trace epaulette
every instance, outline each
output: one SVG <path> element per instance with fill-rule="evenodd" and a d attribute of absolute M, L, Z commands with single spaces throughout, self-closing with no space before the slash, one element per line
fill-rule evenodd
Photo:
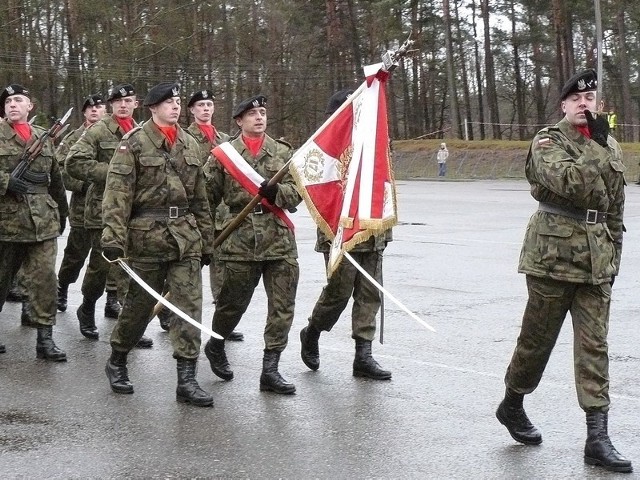
<path fill-rule="evenodd" d="M 134 133 L 142 129 L 142 125 L 138 125 L 124 135 L 123 134 L 122 140 L 126 140 L 131 137 Z"/>
<path fill-rule="evenodd" d="M 276 139 L 276 142 L 283 144 L 289 148 L 289 149 L 293 149 L 293 147 L 291 144 L 284 140 L 285 139 L 281 137 L 281 138 Z"/>

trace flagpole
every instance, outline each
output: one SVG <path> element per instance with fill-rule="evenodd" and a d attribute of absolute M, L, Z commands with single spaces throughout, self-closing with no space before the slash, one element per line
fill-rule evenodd
<path fill-rule="evenodd" d="M 423 326 L 433 332 L 437 331 L 427 323 L 412 312 L 397 299 L 387 290 L 381 285 L 354 259 L 348 252 L 344 252 L 344 256 L 350 261 L 355 268 L 381 292 L 391 300 L 406 313 Z"/>

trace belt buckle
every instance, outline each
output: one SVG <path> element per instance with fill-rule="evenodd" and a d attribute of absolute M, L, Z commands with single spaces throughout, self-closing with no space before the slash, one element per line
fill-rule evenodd
<path fill-rule="evenodd" d="M 170 206 L 169 209 L 169 217 L 170 219 L 174 219 L 178 218 L 179 214 L 179 208 L 176 206 Z"/>
<path fill-rule="evenodd" d="M 253 213 L 259 215 L 263 214 L 264 212 L 262 204 L 258 203 L 254 208 Z"/>
<path fill-rule="evenodd" d="M 586 216 L 586 224 L 593 225 L 597 223 L 598 211 L 596 210 L 591 209 L 587 209 Z"/>

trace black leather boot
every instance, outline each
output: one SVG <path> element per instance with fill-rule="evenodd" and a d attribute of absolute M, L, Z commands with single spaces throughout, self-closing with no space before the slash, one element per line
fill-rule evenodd
<path fill-rule="evenodd" d="M 542 441 L 541 433 L 529 420 L 523 408 L 523 402 L 524 394 L 519 394 L 507 389 L 503 400 L 500 404 L 496 412 L 496 416 L 500 423 L 504 425 L 508 430 L 513 439 L 521 443 L 529 445 L 539 445 Z"/>
<path fill-rule="evenodd" d="M 4 344 L 0 343 L 0 354 L 5 353 L 6 353 L 6 348 Z"/>
<path fill-rule="evenodd" d="M 318 343 L 321 332 L 314 325 L 309 324 L 308 326 L 303 328 L 300 332 L 301 348 L 301 358 L 305 365 L 310 369 L 314 371 L 318 370 L 320 364 L 319 351 L 319 347 Z"/>
<path fill-rule="evenodd" d="M 69 285 L 59 284 L 57 288 L 57 309 L 61 312 L 66 311 L 68 304 L 68 289 Z"/>
<path fill-rule="evenodd" d="M 226 340 L 233 341 L 242 341 L 244 340 L 244 336 L 242 332 L 236 331 L 235 330 L 230 333 L 226 339 Z"/>
<path fill-rule="evenodd" d="M 227 381 L 233 379 L 234 374 L 230 367 L 230 365 L 226 356 L 225 347 L 225 341 L 223 340 L 216 339 L 212 337 L 207 343 L 204 350 L 206 356 L 210 363 L 211 369 L 214 374 L 220 378 Z"/>
<path fill-rule="evenodd" d="M 107 291 L 106 294 L 104 317 L 109 318 L 117 319 L 119 315 L 121 310 L 121 306 L 117 298 L 117 291 Z"/>
<path fill-rule="evenodd" d="M 278 365 L 280 357 L 280 352 L 265 349 L 264 352 L 262 373 L 260 379 L 260 391 L 271 391 L 280 394 L 293 394 L 296 390 L 295 385 L 286 381 L 280 374 L 278 370 Z"/>
<path fill-rule="evenodd" d="M 127 361 L 127 353 L 113 350 L 104 370 L 108 379 L 113 392 L 121 394 L 132 394 L 134 391 L 133 385 L 130 381 L 128 376 Z"/>
<path fill-rule="evenodd" d="M 32 317 L 31 313 L 31 309 L 29 301 L 25 298 L 22 302 L 21 315 L 21 325 L 28 327 L 36 327 L 39 325 L 34 323 Z"/>
<path fill-rule="evenodd" d="M 90 302 L 84 299 L 77 311 L 77 316 L 79 320 L 80 331 L 82 335 L 88 338 L 97 340 L 99 337 L 99 333 L 96 327 L 95 320 L 95 302 Z"/>
<path fill-rule="evenodd" d="M 52 326 L 39 326 L 37 329 L 37 341 L 36 348 L 37 358 L 55 361 L 67 361 L 66 353 L 58 348 L 55 344 L 52 338 Z"/>
<path fill-rule="evenodd" d="M 23 300 L 24 296 L 20 288 L 18 287 L 16 279 L 14 277 L 11 287 L 8 292 L 5 300 L 8 302 L 20 302 Z"/>
<path fill-rule="evenodd" d="M 614 447 L 608 435 L 608 412 L 604 411 L 592 411 L 586 413 L 587 433 L 587 438 L 584 453 L 584 460 L 586 464 L 603 467 L 607 470 L 615 472 L 629 473 L 633 471 L 632 465 L 631 461 L 623 457 Z"/>
<path fill-rule="evenodd" d="M 356 339 L 356 352 L 353 364 L 353 376 L 360 377 L 364 377 L 377 380 L 390 380 L 392 376 L 390 371 L 383 370 L 377 362 L 372 356 L 371 350 L 373 342 L 361 339 Z"/>
<path fill-rule="evenodd" d="M 157 316 L 158 316 L 159 322 L 161 327 L 164 331 L 168 331 L 170 330 L 171 320 L 171 314 L 172 312 L 167 308 L 163 307 L 159 312 Z"/>
<path fill-rule="evenodd" d="M 187 403 L 204 407 L 213 406 L 214 401 L 212 396 L 203 390 L 196 381 L 197 361 L 194 359 L 177 358 L 177 369 L 178 383 L 176 393 L 176 398 L 178 402 Z"/>
<path fill-rule="evenodd" d="M 152 339 L 148 337 L 143 335 L 138 341 L 135 346 L 138 348 L 142 348 L 146 349 L 154 347 L 153 346 L 153 341 Z"/>

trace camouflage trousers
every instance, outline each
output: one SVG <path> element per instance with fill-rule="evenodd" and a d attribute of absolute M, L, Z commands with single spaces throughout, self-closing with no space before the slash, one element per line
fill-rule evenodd
<path fill-rule="evenodd" d="M 296 258 L 268 261 L 254 262 L 248 261 L 244 262 L 224 261 L 224 280 L 217 300 L 212 322 L 212 330 L 225 338 L 235 329 L 249 305 L 255 289 L 262 277 L 268 301 L 268 311 L 264 333 L 265 349 L 282 352 L 286 347 L 294 315 L 295 299 L 299 275 L 299 267 Z"/>
<path fill-rule="evenodd" d="M 372 341 L 375 335 L 376 327 L 376 316 L 381 304 L 380 293 L 347 259 L 343 259 L 336 270 L 329 279 L 314 307 L 309 322 L 319 330 L 324 331 L 330 331 L 336 323 L 353 295 L 353 302 L 351 318 L 352 324 L 352 337 Z M 351 255 L 377 282 L 382 283 L 382 251 L 374 251 L 370 252 L 352 252 Z M 328 254 L 325 254 L 325 263 L 328 259 Z"/>
<path fill-rule="evenodd" d="M 153 263 L 130 261 L 129 265 L 145 282 L 157 292 L 161 292 L 165 284 L 171 294 L 170 301 L 176 306 L 195 320 L 201 323 L 202 309 L 202 279 L 200 259 L 196 258 Z M 130 278 L 121 312 L 111 335 L 110 342 L 114 351 L 129 352 L 142 336 L 150 320 L 156 300 L 137 283 Z M 200 330 L 174 315 L 169 333 L 173 348 L 175 358 L 196 359 L 200 353 L 201 337 Z"/>
<path fill-rule="evenodd" d="M 58 273 L 58 282 L 62 285 L 69 285 L 76 282 L 87 258 L 91 249 L 91 237 L 88 230 L 83 227 L 79 227 L 71 226 L 69 231 L 62 261 Z M 106 281 L 106 291 L 117 291 L 117 286 L 118 274 L 120 269 L 116 266 L 112 265 L 109 269 Z"/>
<path fill-rule="evenodd" d="M 527 275 L 528 299 L 517 344 L 505 376 L 506 387 L 518 393 L 527 394 L 535 390 L 539 383 L 559 334 L 567 313 L 571 313 L 574 335 L 574 372 L 578 401 L 581 408 L 586 411 L 598 409 L 607 411 L 609 404 L 609 364 L 607 339 L 611 294 L 611 286 L 607 283 L 599 285 L 579 284 L 559 281 Z"/>
<path fill-rule="evenodd" d="M 21 270 L 21 282 L 28 294 L 30 301 L 32 322 L 42 325 L 56 325 L 56 283 L 55 264 L 57 252 L 57 239 L 46 240 L 46 241 L 30 243 L 0 242 L 0 312 L 3 306 L 13 278 Z"/>
<path fill-rule="evenodd" d="M 100 243 L 102 230 L 98 229 L 86 229 L 85 232 L 90 238 L 90 248 L 89 259 L 83 280 L 81 289 L 83 297 L 90 302 L 95 302 L 102 296 L 107 286 L 107 278 L 111 277 L 109 286 L 114 288 L 108 288 L 108 291 L 117 290 L 118 294 L 118 299 L 122 301 L 128 284 L 128 279 L 126 274 L 118 267 L 106 261 L 102 255 L 102 248 Z"/>

